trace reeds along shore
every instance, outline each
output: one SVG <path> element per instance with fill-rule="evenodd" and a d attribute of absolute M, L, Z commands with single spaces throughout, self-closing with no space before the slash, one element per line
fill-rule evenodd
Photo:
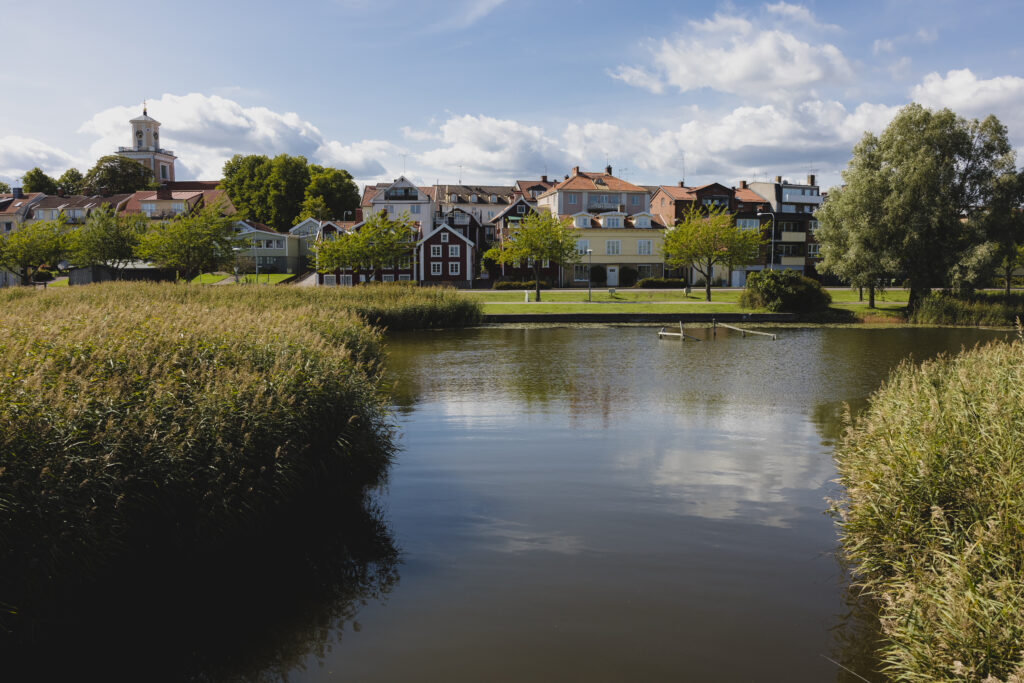
<path fill-rule="evenodd" d="M 213 545 L 233 535 L 249 533 L 293 503 L 309 495 L 360 495 L 381 481 L 396 450 L 385 399 L 378 390 L 383 352 L 381 329 L 363 321 L 402 327 L 450 324 L 474 320 L 479 308 L 465 307 L 452 291 L 372 286 L 349 292 L 115 283 L 47 292 L 17 290 L 0 292 L 0 630 L 15 629 L 37 598 L 63 584 L 88 582 L 128 558 Z"/>
<path fill-rule="evenodd" d="M 917 310 L 910 315 L 909 322 L 928 325 L 985 326 L 1001 327 L 1014 325 L 1016 319 L 1024 316 L 1024 294 L 1018 293 L 1007 295 L 1000 293 L 979 292 L 968 296 L 955 296 L 942 292 L 931 292 L 921 303 Z"/>
<path fill-rule="evenodd" d="M 1018 681 L 1024 675 L 1024 433 L 1024 343 L 994 344 L 915 366 L 905 363 L 872 398 L 866 413 L 854 422 L 835 451 L 846 498 L 836 504 L 845 554 L 853 562 L 855 581 L 880 607 L 881 630 L 886 641 L 882 654 L 886 674 L 899 681 Z"/>

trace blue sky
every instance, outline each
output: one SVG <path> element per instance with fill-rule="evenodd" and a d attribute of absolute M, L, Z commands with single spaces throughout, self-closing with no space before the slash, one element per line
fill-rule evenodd
<path fill-rule="evenodd" d="M 837 182 L 852 146 L 866 130 L 881 131 L 899 107 L 912 100 L 977 118 L 993 112 L 1008 126 L 1015 146 L 1024 152 L 1024 53 L 1019 35 L 1024 9 L 1016 2 L 734 2 L 730 3 L 483 0 L 419 3 L 400 0 L 251 1 L 243 10 L 217 2 L 136 3 L 40 1 L 18 15 L 19 29 L 5 31 L 4 106 L 0 108 L 0 178 L 11 183 L 35 164 L 54 175 L 73 165 L 85 171 L 98 156 L 130 143 L 127 122 L 149 100 L 149 113 L 163 123 L 162 141 L 179 155 L 179 177 L 217 178 L 224 159 L 235 153 L 291 153 L 350 170 L 362 184 L 406 174 L 417 182 L 501 182 L 613 165 L 618 175 L 643 184 L 725 182 L 781 175 L 796 179 L 813 169 L 825 186 Z M 3 0 L 4 17 L 16 9 Z"/>

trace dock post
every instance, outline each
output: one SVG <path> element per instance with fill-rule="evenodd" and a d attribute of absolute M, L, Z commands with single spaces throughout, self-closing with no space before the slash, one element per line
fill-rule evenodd
<path fill-rule="evenodd" d="M 715 319 L 713 317 L 712 322 L 713 338 L 717 338 L 717 323 Z"/>
<path fill-rule="evenodd" d="M 681 342 L 685 342 L 685 336 L 684 331 L 683 324 L 682 320 L 680 320 L 679 325 L 680 334 L 680 338 Z"/>

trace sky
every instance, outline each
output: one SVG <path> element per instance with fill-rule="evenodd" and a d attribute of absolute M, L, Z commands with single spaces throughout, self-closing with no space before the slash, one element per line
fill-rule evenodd
<path fill-rule="evenodd" d="M 797 183 L 813 172 L 824 188 L 838 183 L 854 144 L 868 131 L 880 133 L 902 105 L 913 102 L 975 118 L 995 114 L 1008 128 L 1020 162 L 1024 159 L 1024 3 L 1009 1 L 728 2 L 565 0 L 449 0 L 433 3 L 398 0 L 252 0 L 245 4 L 180 0 L 175 3 L 36 1 L 31 6 L 0 0 L 0 17 L 17 16 L 21 28 L 5 30 L 3 67 L 0 71 L 0 179 L 13 185 L 35 165 L 55 177 L 71 166 L 86 172 L 99 157 L 131 143 L 129 123 L 147 101 L 149 114 L 161 122 L 161 143 L 177 153 L 177 179 L 219 179 L 224 161 L 234 154 L 300 154 L 317 163 L 347 169 L 361 185 L 406 176 L 422 186 L 437 183 L 497 184 L 612 166 L 616 175 L 639 185 L 727 183 L 783 176 Z"/>

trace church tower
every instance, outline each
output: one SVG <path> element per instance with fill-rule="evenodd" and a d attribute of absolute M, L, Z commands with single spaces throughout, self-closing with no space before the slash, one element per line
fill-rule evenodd
<path fill-rule="evenodd" d="M 136 160 L 149 168 L 158 182 L 174 182 L 174 163 L 176 158 L 172 151 L 161 148 L 159 134 L 160 122 L 149 116 L 145 104 L 142 115 L 130 120 L 132 145 L 128 147 L 119 147 L 118 155 Z"/>

